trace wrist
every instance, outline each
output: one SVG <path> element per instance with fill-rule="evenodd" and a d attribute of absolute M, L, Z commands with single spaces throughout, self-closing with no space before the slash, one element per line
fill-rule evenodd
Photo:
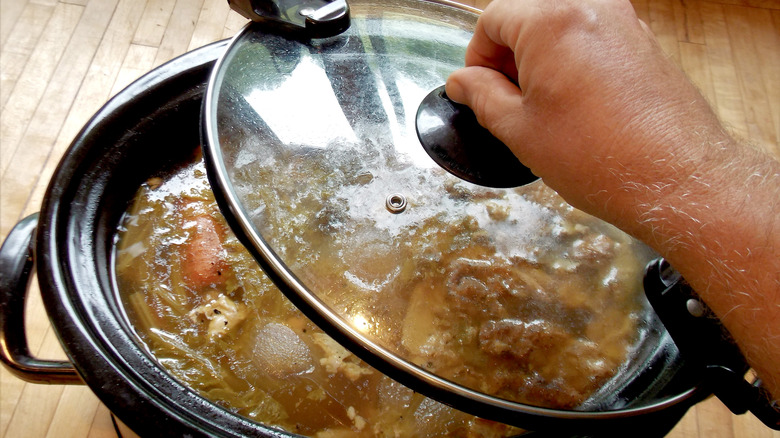
<path fill-rule="evenodd" d="M 686 174 L 671 170 L 673 178 L 659 180 L 655 187 L 633 187 L 626 192 L 635 195 L 633 211 L 626 209 L 624 217 L 615 219 L 624 230 L 647 243 L 666 258 L 686 279 L 719 318 L 737 341 L 746 357 L 775 397 L 780 396 L 780 377 L 775 364 L 780 363 L 780 349 L 777 342 L 780 337 L 780 308 L 777 303 L 780 292 L 780 203 L 780 163 L 766 154 L 728 140 L 722 141 L 688 157 L 692 171 Z"/>

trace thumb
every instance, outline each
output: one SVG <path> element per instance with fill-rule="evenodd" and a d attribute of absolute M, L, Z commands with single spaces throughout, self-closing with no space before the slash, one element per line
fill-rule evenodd
<path fill-rule="evenodd" d="M 522 157 L 518 154 L 520 145 L 516 144 L 518 138 L 522 138 L 524 114 L 522 90 L 501 72 L 485 67 L 472 66 L 460 69 L 452 73 L 447 80 L 446 87 L 447 96 L 454 101 L 469 106 L 475 113 L 479 123 L 509 147 L 522 161 Z"/>

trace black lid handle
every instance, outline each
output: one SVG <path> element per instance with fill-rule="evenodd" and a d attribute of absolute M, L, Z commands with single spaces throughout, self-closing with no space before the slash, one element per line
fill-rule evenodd
<path fill-rule="evenodd" d="M 418 137 L 424 149 L 433 160 L 447 171 L 467 181 L 484 186 L 498 188 L 511 188 L 531 183 L 539 179 L 526 166 L 522 164 L 509 148 L 478 123 L 476 116 L 468 106 L 457 103 L 448 98 L 442 85 L 435 89 L 424 98 L 418 109 L 416 120 L 416 126 Z"/>

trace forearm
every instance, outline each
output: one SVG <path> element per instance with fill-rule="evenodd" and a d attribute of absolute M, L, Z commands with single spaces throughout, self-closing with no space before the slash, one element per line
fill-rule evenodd
<path fill-rule="evenodd" d="M 678 270 L 727 327 L 750 362 L 775 398 L 780 396 L 780 276 L 780 163 L 759 151 L 734 143 L 731 139 L 718 138 L 715 146 L 710 142 L 701 148 L 705 151 L 685 158 L 694 162 L 680 167 L 684 169 L 699 169 L 695 174 L 676 173 L 673 165 L 659 167 L 668 169 L 668 175 L 644 186 L 630 182 L 614 188 L 611 199 L 603 199 L 605 218 L 653 247 Z"/>
<path fill-rule="evenodd" d="M 726 325 L 750 362 L 775 397 L 780 397 L 780 260 L 780 165 L 777 160 L 736 142 L 726 132 L 701 94 L 663 53 L 654 37 L 626 1 L 493 1 L 481 17 L 466 56 L 467 67 L 450 75 L 446 93 L 454 100 L 470 105 L 481 123 L 506 144 L 525 165 L 575 207 L 606 220 L 652 246 L 678 270 Z"/>

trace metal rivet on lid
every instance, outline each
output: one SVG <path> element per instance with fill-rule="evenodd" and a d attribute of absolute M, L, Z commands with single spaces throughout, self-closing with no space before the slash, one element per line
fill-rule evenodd
<path fill-rule="evenodd" d="M 397 193 L 389 195 L 386 199 L 386 207 L 388 211 L 395 214 L 403 212 L 407 206 L 407 202 L 406 198 L 402 195 Z"/>

